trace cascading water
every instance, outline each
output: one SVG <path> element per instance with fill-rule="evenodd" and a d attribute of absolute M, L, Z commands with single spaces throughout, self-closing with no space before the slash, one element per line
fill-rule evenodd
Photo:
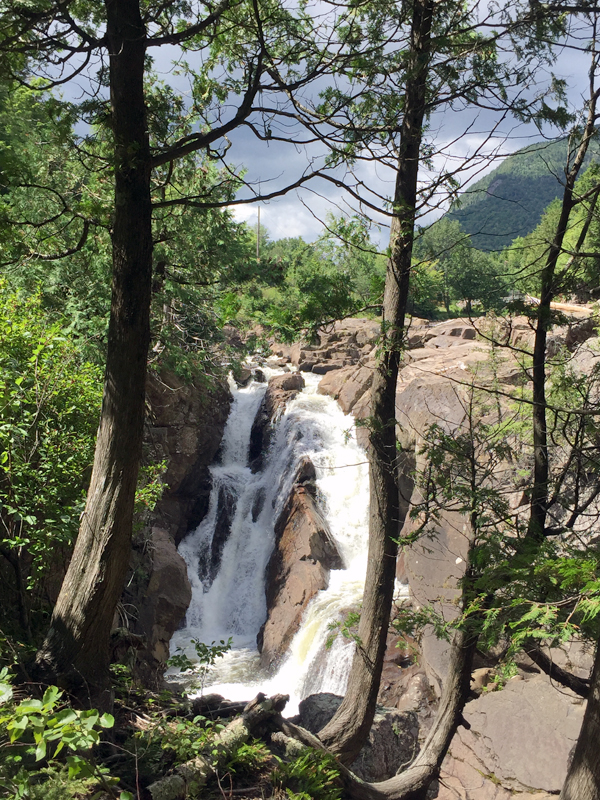
<path fill-rule="evenodd" d="M 252 424 L 267 386 L 256 382 L 241 390 L 233 386 L 234 401 L 224 434 L 220 464 L 211 467 L 213 485 L 208 513 L 198 528 L 184 539 L 179 549 L 187 563 L 193 594 L 185 625 L 173 638 L 172 647 L 184 649 L 193 658 L 192 637 L 207 643 L 233 638 L 233 647 L 208 676 L 211 689 L 233 700 L 251 698 L 253 690 L 288 693 L 291 697 L 287 710 L 292 714 L 301 698 L 318 691 L 344 692 L 353 649 L 352 643 L 339 635 L 330 650 L 325 647 L 329 623 L 340 620 L 350 608 L 357 606 L 362 594 L 367 557 L 368 505 L 368 469 L 364 451 L 357 445 L 353 423 L 331 398 L 317 394 L 318 376 L 307 375 L 307 387 L 289 404 L 276 426 L 263 470 L 253 475 L 247 464 Z M 261 672 L 255 638 L 266 617 L 264 573 L 274 545 L 274 525 L 290 492 L 297 463 L 307 455 L 317 469 L 317 485 L 324 503 L 324 512 L 346 569 L 331 572 L 328 589 L 318 593 L 306 610 L 302 624 L 291 645 L 290 652 L 276 675 L 269 678 Z M 224 542 L 223 529 L 229 532 Z"/>

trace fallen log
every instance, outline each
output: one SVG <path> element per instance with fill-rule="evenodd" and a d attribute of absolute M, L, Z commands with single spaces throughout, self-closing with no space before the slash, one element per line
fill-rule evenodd
<path fill-rule="evenodd" d="M 152 800 L 184 800 L 189 796 L 197 796 L 200 790 L 215 773 L 227 762 L 238 747 L 253 737 L 262 735 L 271 721 L 279 717 L 289 699 L 289 695 L 278 695 L 268 698 L 261 693 L 244 708 L 242 715 L 231 722 L 215 738 L 211 746 L 211 754 L 206 756 L 201 755 L 177 767 L 173 774 L 157 781 L 147 788 Z"/>

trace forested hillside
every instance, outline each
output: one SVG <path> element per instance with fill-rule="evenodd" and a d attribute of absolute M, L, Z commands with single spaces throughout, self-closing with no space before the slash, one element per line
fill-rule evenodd
<path fill-rule="evenodd" d="M 502 250 L 516 238 L 530 234 L 539 223 L 546 207 L 561 194 L 565 179 L 565 167 L 569 144 L 567 140 L 534 143 L 505 158 L 500 165 L 483 178 L 469 186 L 446 215 L 451 220 L 458 221 L 465 232 L 471 235 L 471 241 L 476 248 L 485 252 Z M 586 165 L 597 158 L 599 146 L 594 142 L 590 146 L 586 159 Z"/>

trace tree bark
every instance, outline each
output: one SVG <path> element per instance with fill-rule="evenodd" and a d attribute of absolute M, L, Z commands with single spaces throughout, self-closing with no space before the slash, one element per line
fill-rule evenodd
<path fill-rule="evenodd" d="M 341 764 L 340 776 L 347 794 L 355 800 L 425 800 L 430 784 L 437 776 L 457 727 L 462 721 L 461 713 L 468 696 L 473 657 L 476 649 L 478 637 L 476 633 L 458 630 L 453 640 L 447 678 L 434 724 L 417 758 L 405 771 L 385 781 L 377 783 L 369 783 L 362 780 Z M 307 745 L 324 750 L 322 743 L 310 733 L 283 719 L 279 724 L 284 733 L 297 739 Z"/>
<path fill-rule="evenodd" d="M 401 131 L 391 230 L 391 254 L 387 264 L 382 323 L 382 353 L 374 376 L 371 393 L 370 472 L 370 511 L 368 564 L 358 636 L 359 641 L 353 661 L 345 697 L 334 717 L 319 734 L 322 741 L 345 763 L 352 763 L 366 739 L 373 720 L 382 669 L 393 596 L 399 535 L 409 506 L 409 497 L 401 497 L 398 486 L 399 459 L 397 450 L 395 400 L 397 379 L 403 343 L 413 244 L 417 195 L 417 182 L 425 108 L 432 22 L 434 5 L 432 0 L 416 0 L 413 7 L 410 53 L 406 79 L 404 114 Z"/>
<path fill-rule="evenodd" d="M 133 506 L 142 445 L 147 354 L 150 340 L 149 324 L 152 262 L 150 179 L 151 165 L 143 85 L 146 35 L 138 0 L 106 0 L 106 38 L 110 61 L 110 92 L 114 148 L 115 209 L 112 235 L 113 255 L 113 279 L 104 392 L 91 482 L 74 552 L 52 616 L 51 626 L 37 660 L 41 669 L 87 696 L 90 702 L 107 706 L 109 635 L 127 570 L 131 544 Z"/>
<path fill-rule="evenodd" d="M 582 726 L 570 767 L 559 800 L 600 800 L 600 760 L 598 751 L 600 739 L 600 646 L 596 651 L 594 666 L 592 673 L 588 698 Z"/>
<path fill-rule="evenodd" d="M 590 71 L 590 95 L 587 118 L 576 155 L 566 172 L 560 217 L 541 274 L 540 302 L 537 309 L 532 371 L 533 395 L 533 428 L 534 470 L 530 506 L 530 515 L 527 532 L 527 539 L 541 541 L 545 537 L 549 498 L 549 473 L 548 435 L 546 406 L 546 358 L 547 332 L 550 325 L 551 304 L 557 292 L 556 279 L 556 270 L 571 213 L 577 202 L 574 187 L 585 158 L 589 144 L 596 129 L 596 111 L 598 92 L 594 87 L 595 72 L 597 67 L 597 58 L 594 54 Z"/>

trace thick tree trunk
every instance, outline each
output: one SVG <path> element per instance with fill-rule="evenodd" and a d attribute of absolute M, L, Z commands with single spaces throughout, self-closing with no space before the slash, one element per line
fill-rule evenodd
<path fill-rule="evenodd" d="M 600 759 L 599 754 L 600 732 L 600 645 L 597 649 L 584 719 L 571 764 L 559 800 L 600 800 Z"/>
<path fill-rule="evenodd" d="M 457 727 L 462 720 L 461 713 L 468 696 L 473 658 L 477 644 L 477 634 L 457 630 L 453 641 L 447 679 L 445 682 L 439 709 L 433 726 L 417 758 L 405 771 L 390 779 L 377 783 L 364 782 L 341 764 L 340 776 L 347 794 L 356 800 L 425 800 L 430 784 L 437 776 Z M 283 732 L 307 745 L 320 749 L 325 749 L 317 737 L 285 720 L 281 720 L 280 725 Z"/>
<path fill-rule="evenodd" d="M 129 562 L 133 508 L 142 445 L 146 367 L 149 333 L 152 250 L 150 183 L 150 156 L 143 85 L 146 32 L 140 15 L 139 0 L 106 0 L 107 40 L 110 57 L 110 84 L 114 151 L 115 205 L 113 235 L 113 281 L 104 393 L 91 482 L 74 552 L 53 615 L 50 629 L 38 657 L 38 664 L 48 673 L 87 694 L 92 703 L 107 703 L 109 635 Z"/>
<path fill-rule="evenodd" d="M 411 52 L 406 80 L 405 102 L 391 228 L 391 255 L 387 266 L 382 325 L 382 355 L 374 376 L 371 392 L 370 475 L 370 522 L 368 563 L 362 610 L 358 633 L 359 641 L 353 661 L 346 695 L 335 716 L 319 735 L 322 741 L 347 764 L 355 759 L 367 736 L 373 720 L 382 669 L 394 587 L 398 539 L 408 508 L 409 497 L 401 498 L 398 486 L 398 458 L 396 438 L 395 394 L 403 341 L 413 245 L 419 162 L 425 106 L 433 7 L 433 0 L 415 0 L 411 32 Z"/>

